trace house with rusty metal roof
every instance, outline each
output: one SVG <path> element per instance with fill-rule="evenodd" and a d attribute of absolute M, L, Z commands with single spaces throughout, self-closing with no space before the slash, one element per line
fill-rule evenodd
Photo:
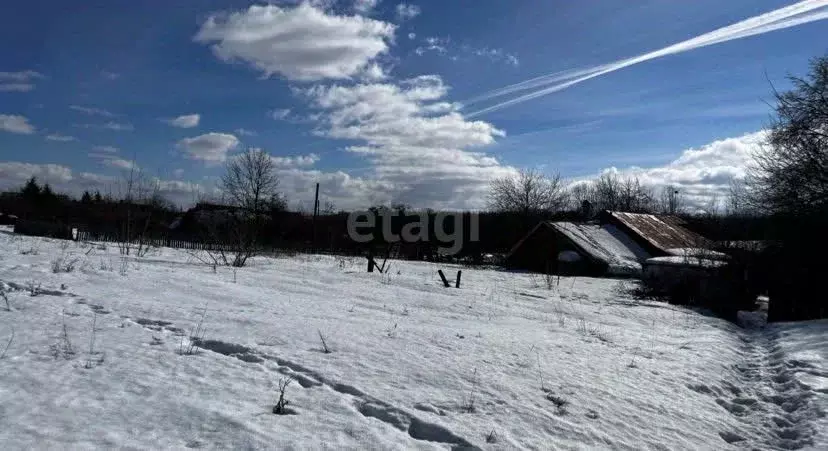
<path fill-rule="evenodd" d="M 613 224 L 655 257 L 675 255 L 679 252 L 691 249 L 709 248 L 713 243 L 700 235 L 688 229 L 685 221 L 677 216 L 605 211 L 599 217 L 600 223 Z"/>
<path fill-rule="evenodd" d="M 511 267 L 552 274 L 564 274 L 598 276 L 621 276 L 636 277 L 641 275 L 643 264 L 653 257 L 685 257 L 710 244 L 708 240 L 686 228 L 683 219 L 671 216 L 604 211 L 594 222 L 559 222 L 545 221 L 540 223 L 515 245 L 506 256 L 506 262 Z"/>

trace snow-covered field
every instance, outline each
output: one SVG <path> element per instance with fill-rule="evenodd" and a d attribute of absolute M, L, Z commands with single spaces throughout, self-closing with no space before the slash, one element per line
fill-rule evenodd
<path fill-rule="evenodd" d="M 670 449 L 827 449 L 828 321 L 777 325 L 760 330 L 744 330 L 723 320 L 665 304 L 635 300 L 628 292 L 629 281 L 564 277 L 549 290 L 545 279 L 527 274 L 393 261 L 388 274 L 366 273 L 364 260 L 323 256 L 256 258 L 237 272 L 220 266 L 216 272 L 184 251 L 158 248 L 145 257 L 122 261 L 117 248 L 18 236 L 0 231 L 0 280 L 11 310 L 0 297 L 0 441 L 3 449 L 173 448 L 238 449 Z M 286 392 L 288 415 L 274 415 L 279 382 L 294 377 Z M 435 271 L 442 268 L 450 277 L 463 268 L 461 289 L 443 288 Z M 72 272 L 52 272 L 52 262 L 59 257 L 78 260 Z M 189 356 L 189 337 L 201 322 L 204 338 Z M 332 352 L 322 352 L 321 334 Z"/>

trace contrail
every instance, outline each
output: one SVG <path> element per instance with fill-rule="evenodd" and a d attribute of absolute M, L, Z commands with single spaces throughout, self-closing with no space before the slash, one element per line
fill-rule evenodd
<path fill-rule="evenodd" d="M 596 77 L 647 61 L 669 55 L 680 53 L 716 44 L 792 27 L 828 18 L 828 0 L 805 0 L 792 5 L 749 18 L 733 24 L 651 52 L 601 65 L 583 69 L 564 71 L 538 77 L 522 82 L 487 92 L 470 100 L 469 104 L 535 88 L 544 88 L 493 105 L 465 115 L 471 117 L 494 111 L 559 91 Z"/>

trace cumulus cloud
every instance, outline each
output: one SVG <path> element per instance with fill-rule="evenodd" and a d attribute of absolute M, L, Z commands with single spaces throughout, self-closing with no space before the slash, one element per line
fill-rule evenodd
<path fill-rule="evenodd" d="M 200 119 L 200 114 L 189 114 L 167 119 L 163 119 L 161 120 L 171 126 L 181 128 L 192 128 L 198 126 Z"/>
<path fill-rule="evenodd" d="M 117 117 L 117 115 L 107 110 L 99 108 L 91 107 L 87 107 L 76 105 L 71 105 L 68 107 L 72 110 L 83 113 L 87 115 L 94 116 L 98 116 L 108 118 L 113 118 Z"/>
<path fill-rule="evenodd" d="M 237 148 L 240 142 L 238 138 L 232 134 L 211 132 L 194 137 L 180 140 L 176 145 L 190 159 L 201 161 L 208 165 L 220 164 L 226 160 L 228 151 Z"/>
<path fill-rule="evenodd" d="M 608 168 L 603 171 L 616 173 L 622 176 L 635 176 L 644 184 L 657 188 L 671 185 L 679 189 L 693 207 L 703 207 L 713 197 L 725 198 L 727 194 L 731 180 L 744 178 L 746 171 L 753 157 L 767 137 L 767 131 L 759 131 L 741 136 L 718 140 L 700 147 L 684 150 L 679 157 L 665 166 L 648 168 L 632 167 L 619 169 L 614 167 Z"/>
<path fill-rule="evenodd" d="M 27 92 L 35 89 L 35 80 L 44 78 L 43 75 L 35 71 L 29 70 L 24 71 L 14 72 L 0 72 L 0 92 Z"/>
<path fill-rule="evenodd" d="M 380 0 L 354 0 L 353 5 L 354 11 L 360 14 L 367 15 L 373 13 L 375 8 L 380 2 Z"/>
<path fill-rule="evenodd" d="M 482 208 L 488 183 L 491 178 L 513 173 L 514 169 L 500 165 L 496 158 L 472 149 L 487 146 L 505 133 L 485 121 L 467 121 L 457 110 L 460 106 L 443 100 L 449 89 L 437 75 L 426 75 L 403 81 L 398 84 L 385 83 L 321 86 L 306 89 L 304 93 L 321 112 L 321 126 L 317 133 L 327 137 L 355 141 L 347 150 L 369 160 L 374 166 L 373 182 L 383 189 L 381 194 L 387 198 L 417 206 L 440 208 Z"/>
<path fill-rule="evenodd" d="M 31 124 L 29 122 L 28 118 L 20 115 L 14 115 L 0 114 L 0 131 L 18 134 L 33 134 L 35 131 L 35 127 Z"/>
<path fill-rule="evenodd" d="M 266 77 L 279 74 L 291 80 L 306 81 L 316 81 L 326 79 L 347 79 L 359 75 L 379 56 L 387 52 L 395 31 L 395 25 L 361 16 L 351 16 L 339 15 L 305 1 L 297 6 L 285 7 L 274 5 L 254 5 L 245 10 L 229 13 L 212 15 L 204 22 L 194 38 L 196 42 L 210 44 L 214 54 L 223 61 L 242 61 L 263 72 Z"/>
<path fill-rule="evenodd" d="M 403 21 L 407 20 L 412 19 L 420 15 L 421 11 L 420 7 L 412 4 L 401 3 L 396 6 L 396 16 L 398 21 Z"/>
<path fill-rule="evenodd" d="M 46 136 L 45 139 L 49 141 L 62 142 L 69 142 L 78 140 L 74 136 L 64 135 L 57 133 L 53 133 Z"/>
<path fill-rule="evenodd" d="M 312 166 L 321 159 L 318 155 L 312 153 L 307 155 L 289 156 L 271 156 L 271 159 L 276 166 L 285 168 L 298 167 L 307 167 Z"/>
<path fill-rule="evenodd" d="M 312 211 L 316 183 L 320 183 L 320 198 L 333 203 L 339 208 L 346 209 L 362 209 L 372 205 L 388 203 L 392 200 L 388 193 L 394 188 L 389 182 L 354 176 L 343 171 L 323 172 L 325 171 L 295 168 L 279 169 L 280 188 L 287 196 L 292 207 L 299 206 Z"/>

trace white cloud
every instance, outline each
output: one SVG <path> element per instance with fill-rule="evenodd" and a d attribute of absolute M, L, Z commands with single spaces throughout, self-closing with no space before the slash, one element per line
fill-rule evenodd
<path fill-rule="evenodd" d="M 109 118 L 113 118 L 117 117 L 117 115 L 104 109 L 97 108 L 91 107 L 87 107 L 76 105 L 70 105 L 69 108 L 75 111 L 83 113 L 92 116 L 97 116 Z"/>
<path fill-rule="evenodd" d="M 282 120 L 286 120 L 289 116 L 291 113 L 291 109 L 276 109 L 271 111 L 270 116 L 275 120 L 281 121 Z"/>
<path fill-rule="evenodd" d="M 408 34 L 408 39 L 413 40 L 416 38 L 416 33 L 412 32 L 411 32 L 409 33 Z"/>
<path fill-rule="evenodd" d="M 0 92 L 27 92 L 35 89 L 34 80 L 44 78 L 44 76 L 36 71 L 26 70 L 27 71 L 13 72 L 0 72 Z"/>
<path fill-rule="evenodd" d="M 312 153 L 307 155 L 289 156 L 284 157 L 280 156 L 271 156 L 271 159 L 276 166 L 284 168 L 301 167 L 307 167 L 312 166 L 321 159 L 318 155 Z"/>
<path fill-rule="evenodd" d="M 238 138 L 231 134 L 211 132 L 194 137 L 181 140 L 175 145 L 181 150 L 191 159 L 202 161 L 209 165 L 219 164 L 225 161 L 227 157 L 227 153 L 238 146 L 240 142 Z"/>
<path fill-rule="evenodd" d="M 29 123 L 28 118 L 20 115 L 14 115 L 0 114 L 0 131 L 4 131 L 19 134 L 33 134 L 35 131 L 35 127 Z"/>
<path fill-rule="evenodd" d="M 102 152 L 92 152 L 88 154 L 89 157 L 97 160 L 106 166 L 117 169 L 124 169 L 128 170 L 135 169 L 140 169 L 135 161 L 123 159 L 112 153 Z"/>
<path fill-rule="evenodd" d="M 257 134 L 255 131 L 243 128 L 239 128 L 235 130 L 235 134 L 242 136 L 257 136 Z"/>
<path fill-rule="evenodd" d="M 417 206 L 440 208 L 480 208 L 484 206 L 485 194 L 490 180 L 495 177 L 513 173 L 514 169 L 502 166 L 494 157 L 470 149 L 487 146 L 504 133 L 488 123 L 481 121 L 467 121 L 457 110 L 459 106 L 443 100 L 449 89 L 437 75 L 426 75 L 403 81 L 399 84 L 380 83 L 339 86 L 314 87 L 303 91 L 322 112 L 320 133 L 326 137 L 357 141 L 348 150 L 369 160 L 373 165 L 373 178 L 367 180 L 382 189 L 376 195 Z"/>
<path fill-rule="evenodd" d="M 111 121 L 103 124 L 73 124 L 73 126 L 78 128 L 93 129 L 101 129 L 117 131 L 134 131 L 134 126 L 129 123 L 122 123 Z"/>
<path fill-rule="evenodd" d="M 354 0 L 353 5 L 354 11 L 360 14 L 367 15 L 371 14 L 380 2 L 380 0 Z"/>
<path fill-rule="evenodd" d="M 414 50 L 417 55 L 422 55 L 428 52 L 434 52 L 440 54 L 446 54 L 448 50 L 447 51 L 447 46 L 450 42 L 450 38 L 446 37 L 428 37 L 422 40 L 425 45 L 419 46 Z"/>
<path fill-rule="evenodd" d="M 723 200 L 728 192 L 730 181 L 734 179 L 744 179 L 747 168 L 768 134 L 764 130 L 741 136 L 714 141 L 699 148 L 692 148 L 684 150 L 679 157 L 665 166 L 648 168 L 632 167 L 619 169 L 612 166 L 602 171 L 617 173 L 622 176 L 637 176 L 642 183 L 658 189 L 670 185 L 677 187 L 692 206 L 699 207 L 706 205 L 708 200 L 716 195 Z"/>
<path fill-rule="evenodd" d="M 36 87 L 32 84 L 28 83 L 0 83 L 0 92 L 28 92 L 34 89 Z"/>
<path fill-rule="evenodd" d="M 391 199 L 388 194 L 394 188 L 389 183 L 360 177 L 356 177 L 343 171 L 325 172 L 317 170 L 308 170 L 296 168 L 278 170 L 280 181 L 280 188 L 286 195 L 291 206 L 301 205 L 308 210 L 312 210 L 316 183 L 320 183 L 320 201 L 332 201 L 338 208 L 347 209 L 361 209 L 373 205 L 390 202 Z"/>
<path fill-rule="evenodd" d="M 198 126 L 200 119 L 200 114 L 190 114 L 188 115 L 184 115 L 173 118 L 167 119 L 162 119 L 162 121 L 172 126 L 180 128 L 192 128 Z"/>
<path fill-rule="evenodd" d="M 96 152 L 110 153 L 112 154 L 120 152 L 120 151 L 121 150 L 116 147 L 112 146 L 96 146 L 92 149 Z"/>
<path fill-rule="evenodd" d="M 383 68 L 376 63 L 372 63 L 364 72 L 362 75 L 362 79 L 366 81 L 378 81 L 386 79 L 388 77 Z"/>
<path fill-rule="evenodd" d="M 214 54 L 223 61 L 242 61 L 263 72 L 266 77 L 277 73 L 291 80 L 312 81 L 327 79 L 346 79 L 361 74 L 374 59 L 388 51 L 388 44 L 394 37 L 395 25 L 366 17 L 337 15 L 308 3 L 302 3 L 294 7 L 282 7 L 275 5 L 251 6 L 246 10 L 225 14 L 212 15 L 204 23 L 194 38 L 196 42 L 211 43 Z"/>
<path fill-rule="evenodd" d="M 133 131 L 134 129 L 133 125 L 129 123 L 118 123 L 111 121 L 101 125 L 102 128 L 117 131 Z"/>
<path fill-rule="evenodd" d="M 396 16 L 398 21 L 403 21 L 415 18 L 422 12 L 419 6 L 411 4 L 401 3 L 396 6 Z"/>
<path fill-rule="evenodd" d="M 43 75 L 35 71 L 29 70 L 24 71 L 14 72 L 0 72 L 0 82 L 14 81 L 19 82 L 26 82 L 35 79 L 40 79 L 45 77 Z"/>
<path fill-rule="evenodd" d="M 78 140 L 74 136 L 64 135 L 58 133 L 54 133 L 46 136 L 45 139 L 50 141 L 61 142 L 69 142 Z"/>
<path fill-rule="evenodd" d="M 473 49 L 468 49 L 473 55 L 486 58 L 496 62 L 501 61 L 514 66 L 519 66 L 519 60 L 515 55 L 508 53 L 501 49 L 483 47 L 485 48 Z"/>
<path fill-rule="evenodd" d="M 445 37 L 432 36 L 421 39 L 421 44 L 414 49 L 414 53 L 420 56 L 430 53 L 434 53 L 443 56 L 447 57 L 454 61 L 461 60 L 470 60 L 478 58 L 484 58 L 493 62 L 499 63 L 503 63 L 515 66 L 519 66 L 519 60 L 516 55 L 509 53 L 502 49 L 485 47 L 479 48 L 467 44 L 457 45 L 452 42 L 451 38 Z"/>

